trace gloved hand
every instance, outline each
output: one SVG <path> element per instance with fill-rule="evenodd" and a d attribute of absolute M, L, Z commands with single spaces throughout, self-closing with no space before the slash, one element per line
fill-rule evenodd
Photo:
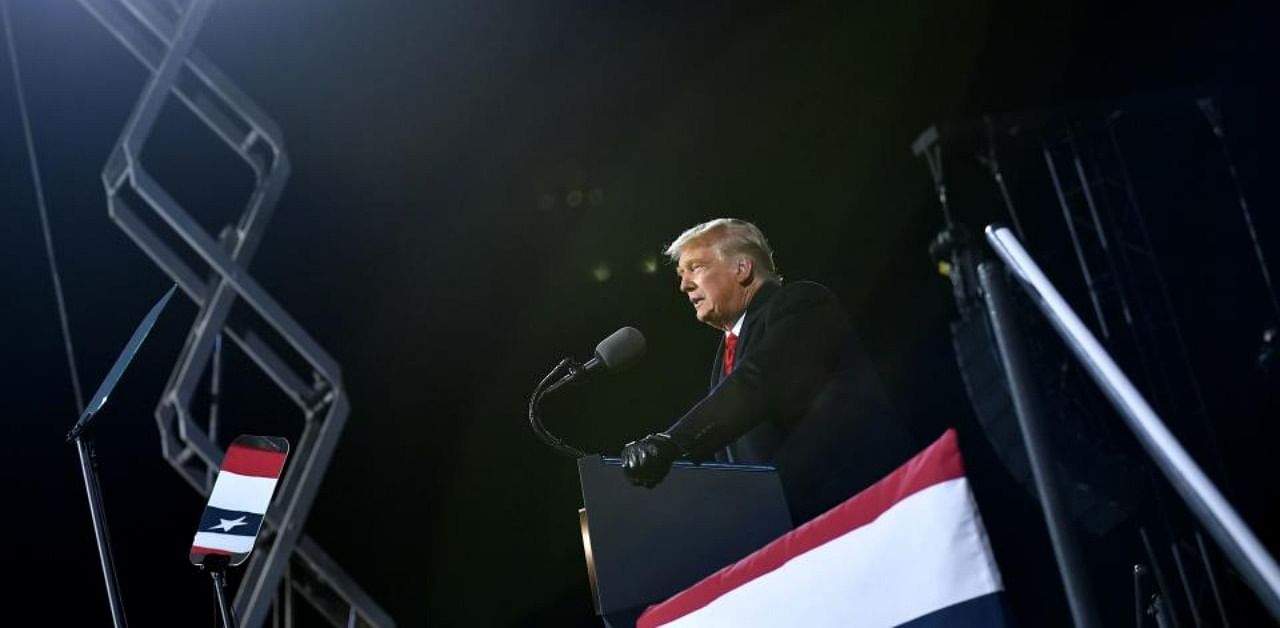
<path fill-rule="evenodd" d="M 627 444 L 621 452 L 622 468 L 629 480 L 635 485 L 651 488 L 660 483 L 669 471 L 674 460 L 682 455 L 681 449 L 667 434 L 658 432 Z"/>

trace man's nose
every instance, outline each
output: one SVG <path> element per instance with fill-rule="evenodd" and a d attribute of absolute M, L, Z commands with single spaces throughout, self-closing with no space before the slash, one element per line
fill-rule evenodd
<path fill-rule="evenodd" d="M 694 284 L 688 277 L 679 277 L 679 290 L 683 292 L 690 292 L 695 289 L 696 286 Z"/>

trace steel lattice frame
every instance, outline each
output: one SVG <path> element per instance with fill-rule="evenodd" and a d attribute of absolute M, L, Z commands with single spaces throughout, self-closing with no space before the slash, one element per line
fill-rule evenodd
<path fill-rule="evenodd" d="M 246 271 L 291 170 L 279 128 L 193 45 L 214 0 L 196 0 L 172 6 L 177 19 L 143 0 L 79 0 L 152 73 L 102 173 L 111 217 L 200 308 L 156 411 L 164 458 L 200 493 L 207 496 L 224 451 L 194 419 L 191 403 L 221 334 L 230 337 L 301 410 L 306 422 L 266 518 L 267 524 L 233 603 L 243 626 L 260 626 L 266 619 L 283 580 L 285 623 L 291 623 L 291 595 L 295 589 L 335 625 L 395 626 L 393 620 L 301 529 L 350 411 L 338 364 Z M 236 153 L 253 171 L 256 184 L 236 224 L 227 226 L 218 239 L 210 235 L 144 168 L 139 157 L 169 96 L 175 96 Z M 228 325 L 228 315 L 236 298 L 248 305 L 312 369 L 309 377 L 300 376 L 253 329 Z M 177 238 L 207 265 L 209 278 L 197 272 L 140 217 L 138 210 L 151 210 Z"/>

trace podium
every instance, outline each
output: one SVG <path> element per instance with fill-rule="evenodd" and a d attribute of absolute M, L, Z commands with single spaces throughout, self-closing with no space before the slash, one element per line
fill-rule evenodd
<path fill-rule="evenodd" d="M 624 476 L 619 459 L 592 455 L 578 459 L 583 503 L 579 518 L 595 610 L 609 628 L 630 628 L 643 610 L 685 589 L 723 567 L 737 561 L 793 529 L 779 477 L 772 466 L 676 463 L 663 483 L 652 489 L 634 486 Z"/>

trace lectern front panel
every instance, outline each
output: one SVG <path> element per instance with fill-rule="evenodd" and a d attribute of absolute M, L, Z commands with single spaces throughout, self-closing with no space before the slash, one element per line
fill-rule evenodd
<path fill-rule="evenodd" d="M 726 565 L 731 564 L 793 529 L 777 472 L 768 466 L 677 463 L 663 483 L 652 489 L 633 486 L 623 475 L 619 460 L 595 455 L 578 460 L 584 507 L 582 530 L 597 613 L 607 616 L 619 612 L 639 610 L 679 592 Z"/>

